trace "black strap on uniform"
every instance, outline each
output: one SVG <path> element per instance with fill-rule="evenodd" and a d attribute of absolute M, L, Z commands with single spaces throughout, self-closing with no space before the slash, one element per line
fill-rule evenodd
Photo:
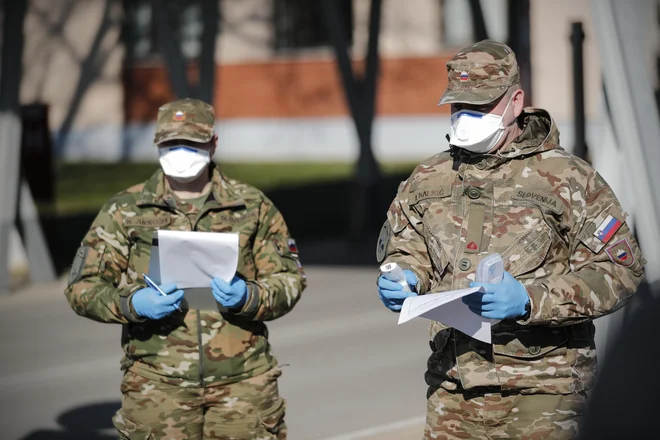
<path fill-rule="evenodd" d="M 453 170 L 458 172 L 459 168 L 461 160 L 461 152 L 460 148 L 450 145 L 451 150 L 450 151 L 450 155 L 453 159 L 452 171 Z M 449 136 L 446 137 L 449 138 Z"/>

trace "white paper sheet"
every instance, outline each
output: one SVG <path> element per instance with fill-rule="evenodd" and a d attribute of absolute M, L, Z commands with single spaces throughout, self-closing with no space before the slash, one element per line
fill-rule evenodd
<path fill-rule="evenodd" d="M 428 294 L 406 298 L 401 308 L 398 324 L 402 324 L 416 317 L 420 317 L 436 321 L 458 330 L 474 338 L 486 343 L 491 343 L 491 325 L 499 321 L 481 317 L 473 312 L 462 302 L 461 297 L 477 292 L 485 292 L 483 286 L 452 291 Z"/>
<path fill-rule="evenodd" d="M 239 235 L 235 233 L 220 233 L 189 231 L 181 231 L 159 230 L 157 234 L 158 238 L 158 247 L 156 252 L 152 251 L 149 272 L 154 271 L 154 281 L 159 280 L 160 284 L 176 284 L 178 288 L 192 288 L 209 287 L 212 279 L 218 277 L 228 282 L 233 278 L 237 270 Z"/>
<path fill-rule="evenodd" d="M 150 256 L 149 268 L 147 273 L 152 280 L 158 285 L 162 284 L 160 277 L 160 263 L 159 248 L 157 238 L 158 230 L 154 234 L 154 238 L 152 241 Z"/>

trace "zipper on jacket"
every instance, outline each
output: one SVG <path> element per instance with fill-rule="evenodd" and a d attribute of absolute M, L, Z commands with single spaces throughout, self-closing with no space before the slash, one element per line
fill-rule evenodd
<path fill-rule="evenodd" d="M 196 310 L 197 320 L 198 339 L 199 365 L 199 379 L 200 387 L 204 387 L 204 351 L 202 335 L 202 328 L 201 321 L 200 310 Z"/>

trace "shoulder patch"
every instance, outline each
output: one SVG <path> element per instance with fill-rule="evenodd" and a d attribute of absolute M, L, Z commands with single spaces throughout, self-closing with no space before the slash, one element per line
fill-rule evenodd
<path fill-rule="evenodd" d="M 635 261 L 632 250 L 628 241 L 625 237 L 610 246 L 606 248 L 606 252 L 610 258 L 613 262 L 622 266 L 627 267 L 631 266 Z"/>
<path fill-rule="evenodd" d="M 305 273 L 299 257 L 296 256 L 294 259 L 297 267 L 300 273 L 303 278 L 306 278 L 306 274 Z"/>
<path fill-rule="evenodd" d="M 390 226 L 389 220 L 386 220 L 381 228 L 377 243 L 376 252 L 376 257 L 378 263 L 382 262 L 385 258 L 387 253 L 387 248 L 391 239 L 393 234 L 391 224 Z"/>
<path fill-rule="evenodd" d="M 600 224 L 597 228 L 593 235 L 601 241 L 601 242 L 606 243 L 610 240 L 623 224 L 622 221 L 611 215 L 608 215 Z"/>
<path fill-rule="evenodd" d="M 290 256 L 294 261 L 301 275 L 306 279 L 306 275 L 305 273 L 299 257 L 299 251 L 295 239 L 291 238 L 287 238 L 287 246 L 288 252 Z"/>
<path fill-rule="evenodd" d="M 81 246 L 77 251 L 74 259 L 72 265 L 68 279 L 68 286 L 78 281 L 80 277 L 88 255 L 90 247 L 86 246 Z"/>
<path fill-rule="evenodd" d="M 295 239 L 291 238 L 290 237 L 287 241 L 288 248 L 291 253 L 296 255 L 299 253 L 298 250 L 298 248 Z"/>
<path fill-rule="evenodd" d="M 602 249 L 616 234 L 625 222 L 626 214 L 618 207 L 611 205 L 594 219 L 587 221 L 583 229 L 577 238 L 585 244 L 590 249 L 595 253 L 599 253 Z"/>

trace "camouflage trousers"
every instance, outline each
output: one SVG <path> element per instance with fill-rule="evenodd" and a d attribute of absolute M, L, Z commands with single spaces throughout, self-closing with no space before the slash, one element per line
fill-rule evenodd
<path fill-rule="evenodd" d="M 141 440 L 204 440 L 208 439 L 229 440 L 284 440 L 287 436 L 287 430 L 284 418 L 286 403 L 278 394 L 277 378 L 281 375 L 281 370 L 277 366 L 264 374 L 235 383 L 221 386 L 200 388 L 175 386 L 143 378 L 129 371 L 125 373 L 121 386 L 122 398 L 122 405 L 113 418 L 113 422 L 119 433 L 120 439 Z"/>
<path fill-rule="evenodd" d="M 587 398 L 584 393 L 564 395 L 538 394 L 526 395 L 519 394 L 451 392 L 439 387 L 427 400 L 427 413 L 424 439 L 443 440 L 466 439 L 521 439 L 525 440 L 558 439 L 573 439 L 577 437 Z"/>

